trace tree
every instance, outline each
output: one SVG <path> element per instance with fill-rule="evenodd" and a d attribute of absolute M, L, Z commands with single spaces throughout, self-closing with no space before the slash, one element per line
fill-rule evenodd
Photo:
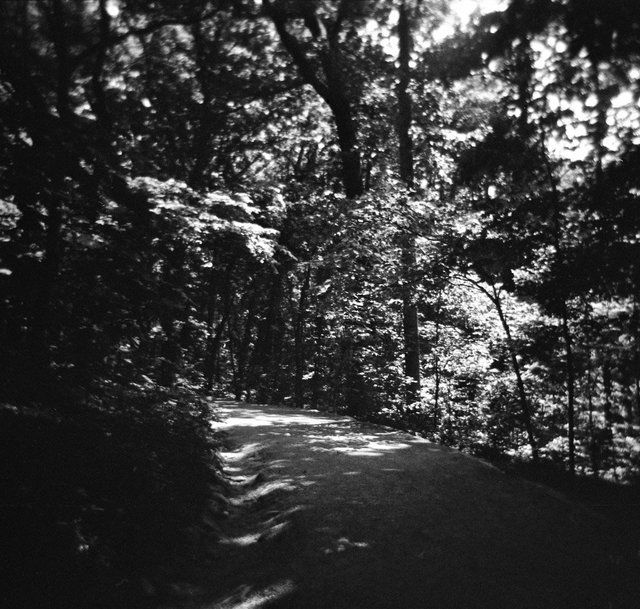
<path fill-rule="evenodd" d="M 409 193 L 413 187 L 413 144 L 411 136 L 412 104 L 409 88 L 411 79 L 410 68 L 410 60 L 412 48 L 411 17 L 412 12 L 405 1 L 400 3 L 398 26 L 399 48 L 398 62 L 399 70 L 397 86 L 397 113 L 396 126 L 398 137 L 398 161 L 400 178 Z M 415 245 L 411 234 L 402 236 L 402 264 L 404 268 L 403 311 L 403 323 L 405 358 L 405 374 L 408 380 L 406 396 L 407 406 L 420 401 L 420 337 L 418 313 L 412 281 L 412 276 L 416 266 Z"/>

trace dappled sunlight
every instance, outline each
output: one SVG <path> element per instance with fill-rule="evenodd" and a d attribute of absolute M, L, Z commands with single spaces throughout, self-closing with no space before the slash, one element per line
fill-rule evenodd
<path fill-rule="evenodd" d="M 335 452 L 355 456 L 382 456 L 385 452 L 410 449 L 412 445 L 418 443 L 411 440 L 397 441 L 397 432 L 384 432 L 380 434 L 366 434 L 355 432 L 351 427 L 348 431 L 335 435 L 309 435 L 305 436 L 305 442 L 311 445 L 310 450 L 316 452 Z M 386 439 L 386 435 L 393 435 L 393 438 Z"/>
<path fill-rule="evenodd" d="M 230 595 L 225 598 L 215 602 L 204 609 L 259 609 L 271 606 L 275 602 L 289 595 L 295 591 L 296 587 L 291 580 L 286 579 L 260 589 L 255 589 L 249 585 L 245 585 L 241 586 Z"/>
<path fill-rule="evenodd" d="M 220 543 L 224 545 L 228 545 L 240 547 L 246 547 L 265 540 L 274 539 L 286 531 L 286 530 L 292 526 L 290 521 L 286 521 L 270 525 L 262 530 L 258 530 L 254 532 L 236 536 L 234 537 L 225 537 L 221 538 Z"/>
<path fill-rule="evenodd" d="M 230 504 L 238 506 L 248 502 L 253 502 L 263 498 L 277 491 L 290 491 L 296 488 L 292 478 L 270 481 L 251 489 L 244 493 L 235 497 L 229 499 Z"/>
<path fill-rule="evenodd" d="M 366 549 L 370 547 L 370 544 L 368 542 L 358 541 L 352 541 L 345 537 L 340 537 L 339 539 L 335 540 L 330 547 L 325 547 L 322 551 L 324 554 L 341 553 L 346 551 L 350 549 Z"/>
<path fill-rule="evenodd" d="M 220 451 L 219 455 L 227 463 L 240 461 L 257 452 L 261 449 L 261 444 L 257 443 L 248 443 L 236 450 L 232 451 Z"/>
<path fill-rule="evenodd" d="M 325 448 L 315 447 L 310 450 L 321 451 L 335 452 L 350 456 L 358 456 L 377 457 L 382 456 L 383 453 L 375 449 L 371 446 L 366 445 L 358 447 L 346 446 L 339 446 L 331 448 Z"/>
<path fill-rule="evenodd" d="M 240 547 L 247 547 L 262 541 L 275 539 L 289 529 L 292 525 L 292 519 L 294 515 L 307 508 L 301 505 L 294 505 L 294 506 L 281 512 L 276 511 L 275 514 L 266 520 L 257 524 L 251 531 L 247 531 L 233 535 L 229 535 L 223 536 L 220 540 L 221 545 Z"/>
<path fill-rule="evenodd" d="M 259 411 L 250 410 L 250 405 L 244 411 L 240 412 L 235 407 L 223 407 L 219 409 L 224 418 L 220 421 L 212 422 L 212 426 L 217 429 L 222 428 L 239 426 L 250 427 L 272 426 L 291 425 L 291 424 L 315 426 L 338 423 L 342 422 L 338 419 L 325 417 L 315 415 L 315 411 L 306 411 L 310 413 L 308 414 L 304 411 L 295 412 L 280 410 L 273 408 L 269 412 L 265 412 L 266 408 Z"/>
<path fill-rule="evenodd" d="M 217 582 L 208 603 L 198 609 L 230 609 L 284 607 L 316 609 L 352 609 L 356 607 L 420 607 L 433 591 L 431 575 L 439 582 L 447 582 L 453 572 L 470 574 L 474 581 L 460 588 L 454 604 L 438 604 L 442 607 L 531 606 L 514 597 L 509 604 L 468 602 L 494 574 L 511 573 L 514 562 L 535 556 L 535 564 L 543 566 L 551 548 L 563 560 L 572 537 L 563 532 L 575 522 L 565 505 L 533 486 L 518 485 L 474 459 L 409 434 L 344 417 L 329 420 L 323 413 L 240 405 L 227 408 L 231 425 L 227 441 L 237 449 L 224 454 L 225 471 L 238 472 L 230 477 L 232 495 L 215 558 L 219 560 Z M 442 585 L 436 592 L 436 599 L 449 598 L 459 588 Z M 393 603 L 370 590 L 393 590 Z M 549 542 L 541 546 L 537 540 L 542 526 L 548 533 Z M 554 565 L 547 580 L 554 586 L 560 572 Z M 351 591 L 361 589 L 363 604 L 354 604 Z M 523 582 L 530 581 L 529 567 L 523 570 Z M 545 567 L 541 566 L 537 575 L 546 577 Z M 478 558 L 486 555 L 486 568 Z M 553 606 L 546 601 L 537 606 Z M 413 581 L 412 590 L 404 584 Z M 493 591 L 499 597 L 498 583 Z"/>
<path fill-rule="evenodd" d="M 341 416 L 329 417 L 323 413 L 309 410 L 303 411 L 285 408 L 244 405 L 241 409 L 232 405 L 224 405 L 220 410 L 224 420 L 215 424 L 221 429 L 237 427 L 256 428 L 256 438 L 266 441 L 274 437 L 291 439 L 292 446 L 307 446 L 310 453 L 336 453 L 353 457 L 380 457 L 393 451 L 406 450 L 417 444 L 428 444 L 435 450 L 440 450 L 424 439 L 386 428 L 375 429 L 368 425 L 364 425 L 348 417 Z M 257 452 L 260 448 L 259 442 L 246 446 L 232 454 L 231 460 Z M 283 469 L 289 466 L 285 460 L 270 463 L 271 470 Z M 311 456 L 303 460 L 314 460 Z"/>
<path fill-rule="evenodd" d="M 407 443 L 395 442 L 380 442 L 376 441 L 368 444 L 367 447 L 369 449 L 385 451 L 392 450 L 406 449 L 411 447 L 411 445 Z"/>

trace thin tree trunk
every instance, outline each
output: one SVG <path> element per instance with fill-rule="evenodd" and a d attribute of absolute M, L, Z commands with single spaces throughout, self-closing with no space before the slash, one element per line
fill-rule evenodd
<path fill-rule="evenodd" d="M 245 376 L 253 328 L 256 316 L 256 310 L 257 290 L 255 285 L 250 286 L 251 292 L 247 308 L 247 313 L 243 336 L 237 354 L 237 366 L 234 385 L 235 387 L 235 396 L 237 400 L 242 399 L 246 383 Z"/>
<path fill-rule="evenodd" d="M 311 386 L 311 404 L 312 408 L 317 409 L 320 403 L 321 385 L 321 376 L 319 372 L 322 368 L 321 353 L 322 338 L 324 333 L 325 325 L 325 318 L 321 315 L 317 314 L 315 319 L 314 328 L 314 368 Z"/>
<path fill-rule="evenodd" d="M 439 295 L 438 300 L 435 323 L 436 325 L 434 342 L 433 346 L 434 364 L 435 387 L 434 392 L 434 402 L 433 425 L 434 432 L 438 427 L 440 419 L 440 406 L 439 402 L 440 396 L 440 387 L 441 377 L 440 364 L 438 352 L 440 336 L 440 309 L 441 295 Z"/>
<path fill-rule="evenodd" d="M 222 341 L 222 336 L 229 317 L 230 307 L 227 307 L 224 312 L 220 320 L 216 326 L 215 331 L 211 333 L 207 342 L 207 349 L 205 371 L 205 390 L 210 391 L 213 387 L 214 381 L 219 374 L 219 369 L 220 349 Z"/>
<path fill-rule="evenodd" d="M 638 302 L 637 295 L 634 294 L 632 320 L 632 333 L 634 337 L 634 353 L 633 360 L 634 364 L 633 368 L 635 372 L 634 379 L 634 394 L 637 420 L 640 421 L 640 330 L 640 314 L 638 308 Z"/>
<path fill-rule="evenodd" d="M 108 111 L 106 97 L 102 80 L 105 61 L 106 61 L 111 19 L 107 9 L 107 0 L 99 0 L 99 22 L 98 26 L 99 36 L 99 42 L 93 65 L 91 83 L 93 95 L 93 101 L 92 106 L 98 122 L 103 128 L 106 135 L 110 130 L 110 119 Z"/>
<path fill-rule="evenodd" d="M 52 167 L 51 172 L 52 183 L 42 192 L 42 199 L 47 212 L 46 221 L 45 251 L 42 263 L 42 275 L 36 300 L 34 324 L 35 345 L 36 349 L 35 358 L 37 366 L 42 368 L 41 372 L 47 370 L 51 362 L 50 346 L 52 331 L 52 302 L 57 279 L 62 260 L 62 242 L 61 235 L 63 220 L 61 198 L 67 189 L 64 178 L 60 173 L 58 167 Z M 56 108 L 61 120 L 66 124 L 70 114 L 70 86 L 71 76 L 65 18 L 61 0 L 53 0 L 48 17 L 57 61 L 56 86 Z"/>
<path fill-rule="evenodd" d="M 606 427 L 606 438 L 611 444 L 610 449 L 611 461 L 611 465 L 616 481 L 618 478 L 616 468 L 617 462 L 615 448 L 615 435 L 613 411 L 612 390 L 612 378 L 610 361 L 607 353 L 603 356 L 604 360 L 602 366 L 602 375 L 604 394 L 604 415 Z"/>
<path fill-rule="evenodd" d="M 516 377 L 517 387 L 525 428 L 532 453 L 533 460 L 538 461 L 538 449 L 533 428 L 532 415 L 523 380 L 520 365 L 518 361 L 514 343 L 509 325 L 504 312 L 500 296 L 494 286 L 492 300 L 496 308 L 499 318 L 507 339 L 507 345 L 514 373 Z"/>
<path fill-rule="evenodd" d="M 575 378 L 572 339 L 569 327 L 568 315 L 566 301 L 563 300 L 561 313 L 562 333 L 565 349 L 565 358 L 567 397 L 568 434 L 569 452 L 569 467 L 571 475 L 575 475 Z"/>
<path fill-rule="evenodd" d="M 565 294 L 559 292 L 557 296 L 560 308 L 561 332 L 565 353 L 565 373 L 568 433 L 569 455 L 569 467 L 571 475 L 575 475 L 575 372 L 573 352 L 573 344 L 571 332 L 569 325 L 569 311 Z M 564 250 L 561 239 L 562 231 L 560 213 L 560 196 L 547 153 L 544 135 L 542 132 L 542 145 L 547 176 L 551 188 L 553 208 L 553 239 L 556 259 L 561 273 L 565 262 Z"/>
<path fill-rule="evenodd" d="M 295 404 L 297 408 L 302 408 L 304 404 L 304 385 L 303 380 L 306 361 L 305 356 L 304 334 L 306 318 L 307 300 L 310 285 L 311 267 L 308 263 L 306 270 L 302 286 L 301 285 L 295 332 Z"/>
<path fill-rule="evenodd" d="M 267 309 L 259 326 L 255 349 L 252 354 L 251 371 L 253 386 L 256 390 L 256 399 L 260 402 L 269 402 L 272 396 L 271 382 L 273 377 L 273 370 L 278 367 L 275 358 L 275 332 L 277 328 L 283 291 L 282 286 L 282 277 L 277 271 L 273 276 L 268 298 Z"/>
<path fill-rule="evenodd" d="M 590 452 L 592 468 L 596 477 L 599 475 L 600 465 L 600 449 L 595 434 L 593 414 L 594 410 L 593 399 L 593 357 L 591 339 L 591 335 L 589 326 L 590 318 L 589 306 L 585 299 L 584 323 L 585 333 L 585 346 L 587 353 L 587 397 L 588 419 L 588 428 Z"/>

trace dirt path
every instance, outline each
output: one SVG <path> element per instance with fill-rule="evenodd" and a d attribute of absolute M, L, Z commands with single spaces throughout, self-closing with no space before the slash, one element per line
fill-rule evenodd
<path fill-rule="evenodd" d="M 220 408 L 226 420 L 219 426 L 227 431 L 231 451 L 225 453 L 226 469 L 235 481 L 236 491 L 225 527 L 226 537 L 216 550 L 220 567 L 214 574 L 214 590 L 206 609 L 247 609 L 271 607 L 303 609 L 446 609 L 600 608 L 633 606 L 622 599 L 612 600 L 613 570 L 604 523 L 595 516 L 549 490 L 506 475 L 483 462 L 404 433 L 335 415 L 281 408 L 223 403 Z"/>

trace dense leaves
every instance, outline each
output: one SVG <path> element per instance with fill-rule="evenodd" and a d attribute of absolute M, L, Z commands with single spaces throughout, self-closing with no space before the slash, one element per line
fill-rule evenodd
<path fill-rule="evenodd" d="M 456 29 L 444 2 L 329 2 L 322 0 L 85 1 L 0 2 L 0 394 L 9 453 L 25 463 L 23 473 L 4 472 L 19 503 L 44 515 L 61 496 L 54 488 L 38 507 L 33 496 L 51 474 L 73 499 L 47 518 L 47 527 L 62 522 L 65 552 L 85 570 L 107 560 L 115 579 L 127 555 L 141 558 L 137 584 L 179 567 L 147 563 L 156 542 L 167 548 L 174 542 L 156 533 L 165 521 L 178 531 L 197 519 L 209 490 L 205 464 L 215 468 L 202 395 L 336 409 L 407 428 L 441 442 L 496 459 L 552 461 L 572 473 L 630 482 L 640 471 L 640 186 L 637 169 L 640 151 L 640 17 L 634 1 L 513 0 L 505 11 L 476 16 Z M 157 520 L 147 520 L 145 538 L 128 542 L 123 533 L 143 520 L 153 499 L 161 508 Z M 201 484 L 185 490 L 181 472 L 194 469 Z M 113 477 L 95 474 L 102 461 L 114 457 Z M 137 474 L 126 471 L 126 460 L 139 464 Z"/>

